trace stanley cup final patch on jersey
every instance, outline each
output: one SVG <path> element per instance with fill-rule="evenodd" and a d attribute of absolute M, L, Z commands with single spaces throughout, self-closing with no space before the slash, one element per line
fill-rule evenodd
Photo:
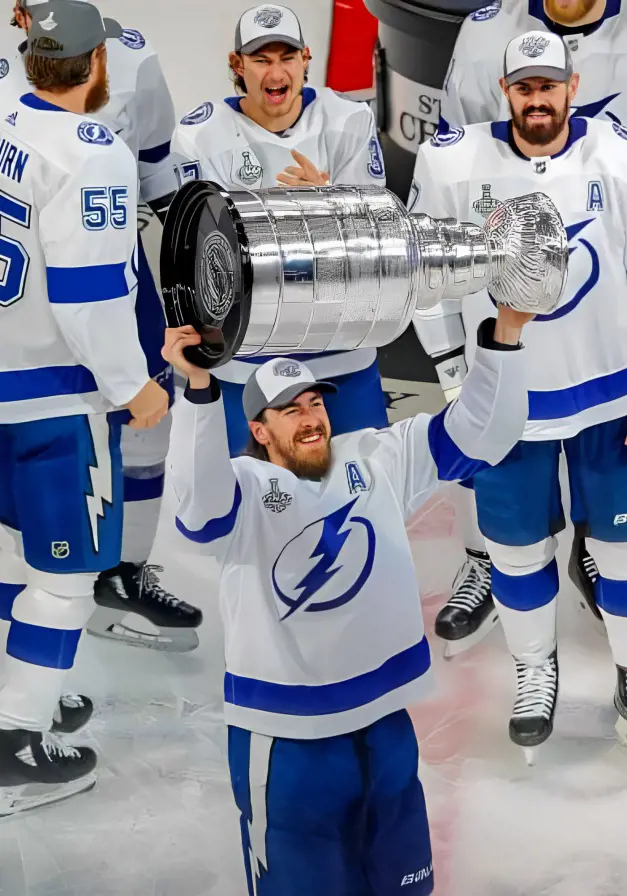
<path fill-rule="evenodd" d="M 260 186 L 263 176 L 263 169 L 253 150 L 250 147 L 238 153 L 234 153 L 232 165 L 232 181 L 239 182 L 246 186 Z"/>
<path fill-rule="evenodd" d="M 491 184 L 482 184 L 482 194 L 480 198 L 473 202 L 473 209 L 484 218 L 488 218 L 491 213 L 500 205 L 500 201 L 491 195 Z"/>
<path fill-rule="evenodd" d="M 123 29 L 122 35 L 119 39 L 121 43 L 130 48 L 136 50 L 144 48 L 146 43 L 144 36 L 139 31 L 132 29 Z"/>

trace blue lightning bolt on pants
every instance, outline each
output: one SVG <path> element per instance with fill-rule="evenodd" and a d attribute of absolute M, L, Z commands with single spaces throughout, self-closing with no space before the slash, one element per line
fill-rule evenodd
<path fill-rule="evenodd" d="M 267 737 L 231 727 L 229 731 L 229 759 L 233 791 L 240 812 L 244 859 L 250 896 L 419 896 L 433 893 L 433 873 L 428 822 L 423 791 L 418 776 L 418 747 L 409 714 L 401 710 L 360 731 L 341 736 L 312 740 L 293 740 Z"/>
<path fill-rule="evenodd" d="M 120 445 L 120 415 L 79 415 L 0 426 L 0 524 L 22 533 L 26 571 L 26 589 L 8 585 L 0 587 L 0 619 L 11 622 L 0 700 L 0 726 L 44 730 L 50 725 L 66 672 L 72 667 L 81 632 L 93 610 L 93 583 L 98 573 L 119 563 L 121 548 L 123 505 L 123 478 Z"/>

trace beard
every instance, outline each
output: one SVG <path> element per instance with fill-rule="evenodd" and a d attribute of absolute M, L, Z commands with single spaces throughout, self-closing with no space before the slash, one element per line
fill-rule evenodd
<path fill-rule="evenodd" d="M 320 426 L 299 434 L 289 442 L 275 440 L 273 448 L 281 457 L 284 465 L 296 476 L 303 479 L 322 479 L 328 471 L 331 463 L 331 448 L 329 435 L 324 427 Z M 303 437 L 312 436 L 318 433 L 321 435 L 323 440 L 317 447 L 315 451 L 310 447 L 304 448 L 298 440 Z"/>
<path fill-rule="evenodd" d="M 104 65 L 97 82 L 92 86 L 87 94 L 85 101 L 85 112 L 88 114 L 96 113 L 108 103 L 110 94 L 109 89 L 109 79 Z"/>
<path fill-rule="evenodd" d="M 550 19 L 559 24 L 565 26 L 570 26 L 574 25 L 586 17 L 595 5 L 596 0 L 579 0 L 565 7 L 559 4 L 558 0 L 545 0 L 545 10 Z"/>
<path fill-rule="evenodd" d="M 561 111 L 548 106 L 530 106 L 520 115 L 516 114 L 510 103 L 510 109 L 513 125 L 520 137 L 530 144 L 540 146 L 549 144 L 555 140 L 564 127 L 570 111 L 567 103 Z M 551 120 L 546 124 L 534 124 L 529 121 L 529 115 L 535 112 L 540 112 L 551 116 Z"/>

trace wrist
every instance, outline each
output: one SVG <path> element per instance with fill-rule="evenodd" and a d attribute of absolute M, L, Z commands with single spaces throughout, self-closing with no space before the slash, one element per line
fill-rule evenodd
<path fill-rule="evenodd" d="M 502 344 L 514 346 L 519 346 L 522 332 L 522 327 L 506 323 L 497 318 L 495 325 L 493 338 L 495 342 Z"/>
<path fill-rule="evenodd" d="M 189 374 L 188 383 L 189 381 L 189 388 L 193 390 L 203 390 L 208 388 L 210 384 L 210 375 L 208 371 L 204 370 L 199 370 Z"/>

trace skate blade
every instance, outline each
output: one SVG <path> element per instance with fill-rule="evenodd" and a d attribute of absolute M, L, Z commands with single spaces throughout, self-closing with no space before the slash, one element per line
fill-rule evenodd
<path fill-rule="evenodd" d="M 471 649 L 484 640 L 498 623 L 498 613 L 495 608 L 474 633 L 464 638 L 456 640 L 444 642 L 443 654 L 443 658 L 448 661 L 452 660 L 454 657 Z"/>
<path fill-rule="evenodd" d="M 522 747 L 523 752 L 527 766 L 531 768 L 535 766 L 537 761 L 537 747 Z"/>
<path fill-rule="evenodd" d="M 0 787 L 0 818 L 8 817 L 68 799 L 78 794 L 92 790 L 96 783 L 96 774 L 91 774 L 65 784 L 54 784 L 32 783 L 14 787 Z"/>
<path fill-rule="evenodd" d="M 620 715 L 619 714 L 615 727 L 616 734 L 619 741 L 623 746 L 627 747 L 627 720 Z"/>
<path fill-rule="evenodd" d="M 191 652 L 198 647 L 199 643 L 198 635 L 195 629 L 164 628 L 153 633 L 137 630 L 124 621 L 125 615 L 117 611 L 99 607 L 90 618 L 87 628 L 88 633 L 98 637 L 115 640 L 128 646 L 177 653 Z"/>

